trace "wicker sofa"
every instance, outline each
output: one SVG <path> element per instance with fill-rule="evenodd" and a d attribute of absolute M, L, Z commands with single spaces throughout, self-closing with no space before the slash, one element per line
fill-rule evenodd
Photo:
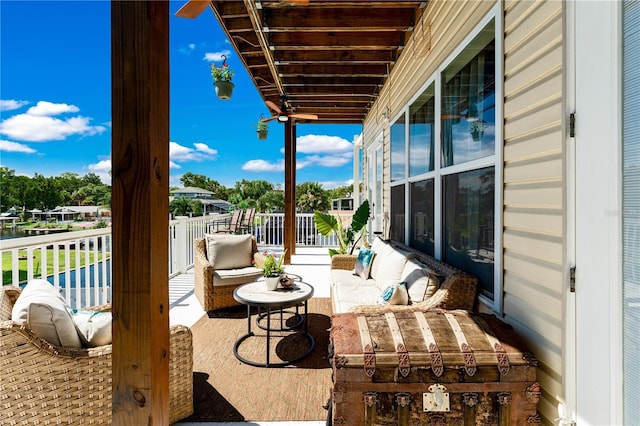
<path fill-rule="evenodd" d="M 473 310 L 476 302 L 477 278 L 419 251 L 396 242 L 384 241 L 378 238 L 374 241 L 372 248 L 375 253 L 369 279 L 364 279 L 353 273 L 358 255 L 334 255 L 331 261 L 331 294 L 334 313 L 352 312 L 371 313 L 392 310 L 423 310 L 433 308 Z M 410 286 L 412 278 L 425 276 L 425 280 L 437 279 L 431 293 L 424 292 L 423 297 L 415 298 L 411 296 L 413 288 L 409 288 L 409 304 L 401 305 L 377 304 L 380 295 L 389 284 L 389 277 L 395 274 L 390 270 L 395 270 L 396 281 L 408 281 Z"/>
<path fill-rule="evenodd" d="M 264 262 L 264 255 L 258 251 L 256 239 L 249 234 L 241 235 L 208 234 L 203 238 L 195 238 L 194 243 L 194 293 L 205 311 L 213 310 L 240 305 L 233 297 L 233 291 L 240 285 L 254 281 L 262 275 L 261 266 Z M 216 261 L 211 262 L 208 256 L 208 245 L 212 240 L 233 241 L 240 241 L 241 247 L 234 243 L 218 249 L 228 251 L 230 253 L 222 253 L 224 257 L 232 257 L 239 260 L 231 268 L 214 266 Z M 243 243 L 246 239 L 248 244 Z"/>
<path fill-rule="evenodd" d="M 112 346 L 108 345 L 87 349 L 68 349 L 54 346 L 41 339 L 25 324 L 15 322 L 11 320 L 13 306 L 21 293 L 20 287 L 4 286 L 0 296 L 0 424 L 9 424 L 74 424 L 79 423 L 110 424 L 112 412 Z M 172 326 L 170 330 L 169 391 L 170 400 L 169 413 L 171 424 L 193 414 L 193 362 L 192 335 L 190 329 L 184 326 Z M 109 310 L 109 305 L 91 308 L 97 310 Z"/>

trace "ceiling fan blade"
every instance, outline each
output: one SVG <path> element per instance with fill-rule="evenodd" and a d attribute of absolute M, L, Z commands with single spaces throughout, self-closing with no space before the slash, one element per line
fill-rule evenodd
<path fill-rule="evenodd" d="M 299 114 L 295 113 L 297 114 L 289 114 L 289 117 L 301 119 L 313 120 L 317 120 L 318 118 L 318 116 L 314 114 L 307 114 L 301 113 L 303 114 Z"/>
<path fill-rule="evenodd" d="M 274 120 L 278 118 L 277 114 L 276 116 L 269 117 L 269 118 L 262 119 L 259 121 L 264 122 L 268 122 Z"/>
<path fill-rule="evenodd" d="M 195 18 L 199 16 L 210 4 L 210 0 L 188 0 L 175 14 L 175 16 L 186 18 Z"/>
<path fill-rule="evenodd" d="M 279 114 L 284 114 L 284 112 L 274 103 L 272 101 L 266 100 L 265 103 L 269 108 L 273 110 Z"/>
<path fill-rule="evenodd" d="M 284 0 L 285 2 L 297 4 L 302 5 L 307 5 L 309 4 L 309 0 Z"/>

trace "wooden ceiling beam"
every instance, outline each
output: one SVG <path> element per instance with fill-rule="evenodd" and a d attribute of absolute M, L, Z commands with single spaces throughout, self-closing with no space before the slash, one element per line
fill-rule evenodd
<path fill-rule="evenodd" d="M 316 33 L 270 33 L 268 38 L 271 46 L 278 50 L 282 50 L 291 47 L 313 48 L 324 47 L 328 50 L 334 50 L 335 48 L 364 49 L 395 49 L 404 44 L 404 33 L 394 33 L 397 35 L 391 35 L 387 32 L 379 32 L 350 32 L 346 33 L 334 32 L 320 34 Z"/>
<path fill-rule="evenodd" d="M 270 32 L 287 32 L 350 31 L 374 31 L 379 30 L 404 32 L 407 28 L 406 22 L 413 19 L 414 15 L 413 9 L 392 8 L 384 9 L 354 8 L 346 9 L 340 9 L 338 13 L 332 14 L 331 19 L 327 19 L 327 11 L 323 8 L 296 8 L 285 14 L 280 10 L 271 10 L 267 9 L 263 11 L 263 26 Z M 361 23 L 361 25 L 354 25 L 354 23 Z"/>

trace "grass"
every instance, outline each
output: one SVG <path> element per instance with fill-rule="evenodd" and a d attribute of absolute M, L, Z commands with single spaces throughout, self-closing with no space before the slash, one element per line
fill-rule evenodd
<path fill-rule="evenodd" d="M 2 254 L 2 285 L 12 284 L 12 257 L 10 252 L 6 252 Z M 72 248 L 69 252 L 69 261 L 67 265 L 64 249 L 58 252 L 59 271 L 63 271 L 67 268 L 71 270 L 76 268 L 76 250 Z M 19 279 L 21 283 L 27 281 L 27 251 L 22 249 L 19 253 L 18 267 L 19 271 Z M 40 276 L 41 272 L 41 249 L 36 249 L 32 251 L 34 270 L 34 276 Z M 50 276 L 54 274 L 54 254 L 53 250 L 46 250 L 46 260 L 47 268 L 46 275 Z M 85 266 L 85 252 L 81 249 L 79 252 L 79 267 Z M 91 264 L 96 261 L 94 252 L 89 250 L 89 263 Z M 97 252 L 97 261 L 102 260 L 103 256 L 102 252 Z M 109 255 L 105 256 L 108 260 Z"/>

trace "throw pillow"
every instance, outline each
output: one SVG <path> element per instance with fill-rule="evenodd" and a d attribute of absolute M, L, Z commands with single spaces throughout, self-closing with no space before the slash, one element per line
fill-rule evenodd
<path fill-rule="evenodd" d="M 378 300 L 378 304 L 383 305 L 389 304 L 390 305 L 408 305 L 408 295 L 405 281 L 389 286 L 384 290 Z"/>
<path fill-rule="evenodd" d="M 57 289 L 49 281 L 38 279 L 29 282 L 24 288 L 15 303 L 12 312 L 12 321 L 26 323 L 38 337 L 55 346 L 69 348 L 81 348 L 82 345 L 69 311 L 65 300 Z"/>
<path fill-rule="evenodd" d="M 112 344 L 112 316 L 111 312 L 76 310 L 72 310 L 72 317 L 79 336 L 85 347 L 95 347 Z"/>
<path fill-rule="evenodd" d="M 234 269 L 252 266 L 252 234 L 238 235 L 232 234 L 228 235 L 224 234 L 205 234 L 208 260 L 215 269 Z"/>
<path fill-rule="evenodd" d="M 418 303 L 427 299 L 433 295 L 439 287 L 441 281 L 437 275 L 426 265 L 415 259 L 411 259 L 406 263 L 402 273 L 402 281 L 406 282 L 410 301 L 410 303 Z"/>
<path fill-rule="evenodd" d="M 356 260 L 354 272 L 356 275 L 360 276 L 363 280 L 367 280 L 369 277 L 373 259 L 375 255 L 374 251 L 370 249 L 362 248 L 360 251 Z"/>

